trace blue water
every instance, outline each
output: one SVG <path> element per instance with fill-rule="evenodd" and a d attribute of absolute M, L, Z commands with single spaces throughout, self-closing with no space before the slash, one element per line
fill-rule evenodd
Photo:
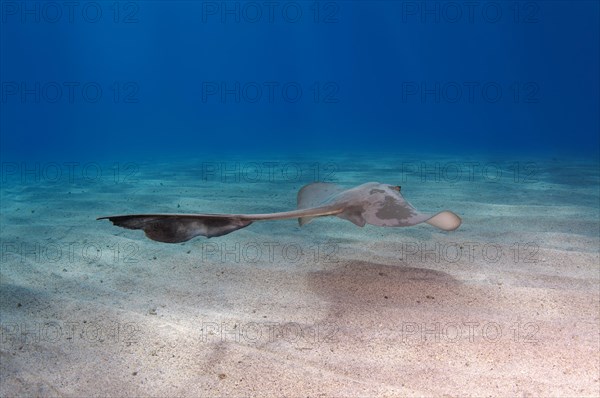
<path fill-rule="evenodd" d="M 182 1 L 0 1 L 0 396 L 421 396 L 600 396 L 598 373 L 600 293 L 600 1 L 590 1 Z M 134 214 L 179 213 L 260 214 L 294 210 L 302 187 L 315 181 L 335 183 L 347 190 L 371 181 L 402 187 L 401 195 L 423 214 L 453 211 L 463 220 L 457 231 L 445 232 L 425 223 L 405 228 L 359 227 L 344 218 L 322 216 L 301 228 L 296 220 L 257 221 L 231 234 L 170 244 L 148 239 L 143 231 L 121 228 L 100 217 Z M 174 222 L 139 221 L 150 236 L 180 236 L 181 224 Z M 375 204 L 364 212 L 389 217 L 389 210 Z M 350 202 L 345 210 L 358 218 L 360 207 Z"/>
<path fill-rule="evenodd" d="M 473 2 L 353 1 L 315 2 L 202 2 L 198 1 L 88 2 L 71 3 L 1 1 L 1 153 L 3 160 L 144 158 L 163 155 L 187 157 L 205 153 L 283 153 L 391 151 L 395 152 L 537 154 L 597 157 L 599 149 L 599 20 L 600 4 L 596 1 Z"/>

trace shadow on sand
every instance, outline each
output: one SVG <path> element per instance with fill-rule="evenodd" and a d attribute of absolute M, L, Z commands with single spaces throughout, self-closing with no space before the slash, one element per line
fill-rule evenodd
<path fill-rule="evenodd" d="M 353 261 L 339 265 L 335 268 L 313 272 L 308 275 L 309 285 L 312 291 L 331 304 L 330 320 L 344 318 L 351 312 L 356 313 L 367 312 L 376 313 L 378 309 L 389 308 L 413 308 L 439 297 L 451 295 L 456 291 L 461 289 L 461 283 L 447 273 L 425 268 L 408 267 L 403 265 L 390 265 L 361 261 Z"/>

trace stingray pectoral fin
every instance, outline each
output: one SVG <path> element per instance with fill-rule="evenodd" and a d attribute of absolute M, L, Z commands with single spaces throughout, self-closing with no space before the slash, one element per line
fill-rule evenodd
<path fill-rule="evenodd" d="M 332 183 L 317 182 L 306 185 L 299 190 L 297 197 L 297 209 L 308 209 L 317 207 L 325 202 L 334 195 L 344 191 L 344 188 Z M 300 226 L 304 226 L 320 215 L 299 217 L 298 220 Z M 328 216 L 332 214 L 324 214 Z"/>
<path fill-rule="evenodd" d="M 178 243 L 187 241 L 197 236 L 215 237 L 224 235 L 247 226 L 251 224 L 253 220 L 243 219 L 237 216 L 217 215 L 189 215 L 167 214 L 143 214 L 141 215 L 126 215 L 103 217 L 98 219 L 109 219 L 114 225 L 129 229 L 139 229 L 143 230 L 148 238 L 156 241 L 168 243 Z"/>
<path fill-rule="evenodd" d="M 314 208 L 320 206 L 333 196 L 346 190 L 337 184 L 320 182 L 308 184 L 300 189 L 297 195 L 297 208 L 300 209 Z"/>
<path fill-rule="evenodd" d="M 343 194 L 344 211 L 338 217 L 346 219 L 360 226 L 367 224 L 385 227 L 404 227 L 416 225 L 424 222 L 446 231 L 452 231 L 460 226 L 461 220 L 457 215 L 449 211 L 445 211 L 432 215 L 420 212 L 403 197 L 397 187 L 376 183 L 368 183 Z"/>
<path fill-rule="evenodd" d="M 298 218 L 298 222 L 300 226 L 303 226 L 307 224 L 312 221 L 315 217 L 313 216 L 309 216 L 311 217 L 300 217 Z"/>
<path fill-rule="evenodd" d="M 429 224 L 446 231 L 452 231 L 456 229 L 460 226 L 462 221 L 460 217 L 454 213 L 450 211 L 443 211 L 436 214 L 427 220 L 425 222 Z"/>

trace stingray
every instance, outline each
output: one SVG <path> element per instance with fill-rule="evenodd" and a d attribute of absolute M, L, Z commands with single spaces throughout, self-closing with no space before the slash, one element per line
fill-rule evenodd
<path fill-rule="evenodd" d="M 462 221 L 457 215 L 449 211 L 442 211 L 433 215 L 420 213 L 401 195 L 399 186 L 388 185 L 375 182 L 366 183 L 350 189 L 345 189 L 335 184 L 318 182 L 309 184 L 301 188 L 297 196 L 297 210 L 282 212 L 259 214 L 138 214 L 101 217 L 97 219 L 107 219 L 117 226 L 129 229 L 142 229 L 151 240 L 169 243 L 178 243 L 187 241 L 197 236 L 214 237 L 222 236 L 248 226 L 256 221 L 279 220 L 297 218 L 301 227 L 317 217 L 334 216 L 350 221 L 361 227 L 367 224 L 384 227 L 398 227 L 411 226 L 425 222 L 442 230 L 451 231 L 459 227 Z"/>

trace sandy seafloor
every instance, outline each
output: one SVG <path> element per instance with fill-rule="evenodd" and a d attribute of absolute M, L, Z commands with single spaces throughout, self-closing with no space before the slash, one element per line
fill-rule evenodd
<path fill-rule="evenodd" d="M 571 396 L 600 396 L 599 165 L 594 160 L 557 158 L 389 155 L 276 158 L 278 157 L 169 159 L 139 162 L 82 162 L 70 167 L 61 162 L 3 163 L 1 202 L 1 298 L 0 396 Z M 373 180 L 402 186 L 402 195 L 421 211 L 453 210 L 463 218 L 463 225 L 453 233 L 440 232 L 428 225 L 405 228 L 358 227 L 338 218 L 321 218 L 302 228 L 293 220 L 257 223 L 227 236 L 209 239 L 200 237 L 183 244 L 164 244 L 146 239 L 141 231 L 125 230 L 94 218 L 104 215 L 151 212 L 212 212 L 259 213 L 294 209 L 298 188 L 316 179 L 352 186 Z"/>

